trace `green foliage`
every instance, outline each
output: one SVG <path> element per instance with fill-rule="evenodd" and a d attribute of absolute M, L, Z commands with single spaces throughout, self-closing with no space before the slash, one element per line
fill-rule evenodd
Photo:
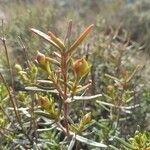
<path fill-rule="evenodd" d="M 142 150 L 149 150 L 150 148 L 150 138 L 149 133 L 148 133 L 145 131 L 143 132 L 138 128 L 135 132 L 133 136 L 134 137 L 129 138 L 128 141 L 130 142 L 127 142 L 117 137 L 116 136 L 116 140 L 122 144 L 124 146 L 121 148 L 126 150 L 127 149 L 140 150 L 144 149 Z"/>
<path fill-rule="evenodd" d="M 14 49 L 15 63 L 18 58 L 17 64 L 13 67 L 13 63 L 3 63 L 3 57 L 0 61 L 7 66 L 1 71 L 0 86 L 0 149 L 39 149 L 73 150 L 84 149 L 91 150 L 104 149 L 121 150 L 126 149 L 149 150 L 149 136 L 145 129 L 149 129 L 149 89 L 146 87 L 142 87 L 142 82 L 141 78 L 142 72 L 142 67 L 131 63 L 135 50 L 139 49 L 139 45 L 129 40 L 128 33 L 116 25 L 111 21 L 114 28 L 109 28 L 107 16 L 115 18 L 124 4 L 121 0 L 119 2 L 114 0 L 115 3 L 107 3 L 103 1 L 86 1 L 87 5 L 82 2 L 79 3 L 83 5 L 82 10 L 79 9 L 78 14 L 74 13 L 71 8 L 74 4 L 66 10 L 67 3 L 62 7 L 61 3 L 56 3 L 52 2 L 50 7 L 48 2 L 44 1 L 38 2 L 31 2 L 8 3 L 3 9 L 9 17 L 2 28 L 3 31 L 1 37 L 6 37 L 6 44 L 2 42 L 5 52 L 8 61 L 10 57 L 6 52 L 10 54 L 10 49 Z M 81 28 L 86 21 L 91 23 L 93 19 L 93 13 L 95 22 L 94 32 L 86 42 L 83 42 L 93 29 L 93 24 L 89 26 L 80 34 Z M 72 20 L 69 21 L 66 36 L 62 34 L 67 30 L 64 28 L 65 20 L 71 16 L 77 22 L 77 26 L 73 28 Z M 104 4 L 105 8 L 101 9 L 102 15 L 94 14 L 99 11 L 100 4 Z M 138 124 L 144 131 L 139 130 L 135 131 Z M 88 13 L 83 12 L 83 9 L 88 10 Z M 62 14 L 67 17 L 64 20 Z M 109 10 L 107 13 L 102 10 Z M 89 10 L 94 7 L 94 11 Z M 81 22 L 84 17 L 85 22 Z M 48 30 L 54 31 L 54 34 Z"/>

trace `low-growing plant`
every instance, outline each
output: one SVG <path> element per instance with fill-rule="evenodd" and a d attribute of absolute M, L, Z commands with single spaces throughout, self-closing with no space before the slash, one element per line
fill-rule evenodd
<path fill-rule="evenodd" d="M 0 72 L 2 89 L 1 99 L 1 118 L 0 122 L 2 130 L 1 134 L 3 135 L 2 146 L 3 149 L 5 144 L 9 148 L 12 141 L 11 149 L 59 149 L 63 150 L 84 149 L 113 149 L 117 150 L 123 146 L 118 142 L 119 140 L 125 142 L 125 141 L 119 138 L 125 136 L 123 130 L 127 130 L 125 123 L 130 122 L 130 120 L 134 114 L 133 111 L 139 107 L 136 90 L 137 86 L 135 82 L 137 82 L 136 74 L 139 70 L 139 66 L 132 66 L 126 63 L 124 55 L 132 46 L 128 45 L 128 41 L 123 40 L 115 33 L 113 37 L 106 35 L 100 40 L 100 43 L 95 42 L 95 48 L 90 58 L 88 54 L 80 56 L 79 47 L 93 29 L 93 24 L 87 27 L 78 37 L 73 43 L 71 39 L 72 33 L 72 21 L 69 21 L 66 35 L 63 41 L 50 31 L 46 34 L 32 27 L 30 31 L 37 35 L 51 45 L 51 49 L 44 53 L 39 50 L 32 61 L 26 59 L 25 66 L 23 66 L 16 64 L 14 70 L 12 70 L 12 66 L 9 61 L 9 56 L 7 52 L 6 40 L 3 36 L 2 40 L 4 45 L 8 63 L 8 69 L 10 73 L 12 82 L 8 84 L 4 75 Z M 19 84 L 17 88 L 14 84 L 15 79 Z M 99 57 L 102 64 L 98 63 Z M 89 75 L 91 72 L 91 80 Z M 14 78 L 14 74 L 18 75 Z"/>
<path fill-rule="evenodd" d="M 115 137 L 118 142 L 121 143 L 122 147 L 122 150 L 130 150 L 128 149 L 133 150 L 149 150 L 150 148 L 150 138 L 149 133 L 145 131 L 143 133 L 140 128 L 139 126 L 138 129 L 137 129 L 132 137 L 128 138 L 128 142 L 127 142 L 124 140 L 120 138 L 116 137 Z"/>
<path fill-rule="evenodd" d="M 87 76 L 90 71 L 91 65 L 87 61 L 84 56 L 75 60 L 73 57 L 76 52 L 77 54 L 77 48 L 83 41 L 88 35 L 91 31 L 94 25 L 91 25 L 85 29 L 75 41 L 72 45 L 70 39 L 72 28 L 72 21 L 70 21 L 68 26 L 68 30 L 64 41 L 62 41 L 53 34 L 54 33 L 49 32 L 46 34 L 36 29 L 31 29 L 32 32 L 38 35 L 48 41 L 54 48 L 54 58 L 44 54 L 38 52 L 35 60 L 35 64 L 28 62 L 28 67 L 24 69 L 19 65 L 15 65 L 16 70 L 20 81 L 24 86 L 26 91 L 29 91 L 29 94 L 20 90 L 16 97 L 15 90 L 12 96 L 11 92 L 11 88 L 9 88 L 4 78 L 1 73 L 1 78 L 3 82 L 7 88 L 9 95 L 18 124 L 22 132 L 17 136 L 19 138 L 23 133 L 27 139 L 13 139 L 15 143 L 21 144 L 25 143 L 26 147 L 30 147 L 35 145 L 40 148 L 42 144 L 46 145 L 51 143 L 51 148 L 57 147 L 62 150 L 64 146 L 69 149 L 71 149 L 74 147 L 79 148 L 80 144 L 76 140 L 87 144 L 92 146 L 101 147 L 108 147 L 104 144 L 100 143 L 82 137 L 89 126 L 91 126 L 92 120 L 90 109 L 88 112 L 84 110 L 79 112 L 80 116 L 76 116 L 74 111 L 79 111 L 71 107 L 71 103 L 80 101 L 81 100 L 85 101 L 99 97 L 101 94 L 90 96 L 84 96 L 86 93 L 90 85 L 90 82 L 84 83 Z M 62 141 L 62 145 L 56 142 L 57 140 L 53 142 L 49 138 L 50 142 L 43 141 L 39 138 L 43 136 L 43 132 L 50 130 L 50 135 L 57 130 L 57 134 L 59 133 Z M 38 73 L 45 74 L 46 80 L 42 79 L 38 79 Z M 47 124 L 51 128 L 49 129 L 46 128 Z M 42 131 L 42 134 L 38 133 Z"/>

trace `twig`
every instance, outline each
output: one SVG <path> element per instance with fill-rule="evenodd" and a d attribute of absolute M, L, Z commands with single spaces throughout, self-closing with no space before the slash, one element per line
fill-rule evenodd
<path fill-rule="evenodd" d="M 22 130 L 22 131 L 27 138 L 31 143 L 33 142 L 30 138 L 28 134 L 26 134 L 26 133 L 21 122 L 20 115 L 17 108 L 16 102 L 14 96 L 11 91 L 6 81 L 1 73 L 0 72 L 0 77 L 6 87 L 7 90 L 12 104 L 13 106 L 14 111 L 16 116 L 17 121 L 19 124 Z"/>

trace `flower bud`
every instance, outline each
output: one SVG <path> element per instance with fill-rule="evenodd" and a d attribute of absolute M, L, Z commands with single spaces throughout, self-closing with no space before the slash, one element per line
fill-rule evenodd
<path fill-rule="evenodd" d="M 36 60 L 41 68 L 45 70 L 45 72 L 46 70 L 48 74 L 51 74 L 51 70 L 50 65 L 48 58 L 49 57 L 47 57 L 43 54 L 39 52 L 38 53 L 36 57 Z"/>
<path fill-rule="evenodd" d="M 86 125 L 89 123 L 90 123 L 91 119 L 91 112 L 88 113 L 82 117 L 81 124 L 81 126 L 85 126 Z"/>
<path fill-rule="evenodd" d="M 37 67 L 33 64 L 32 63 L 31 70 L 33 74 L 36 74 L 38 71 Z"/>
<path fill-rule="evenodd" d="M 22 69 L 21 65 L 17 64 L 15 64 L 15 68 L 17 72 L 22 71 Z"/>
<path fill-rule="evenodd" d="M 88 73 L 89 73 L 91 65 L 89 65 L 87 61 L 83 58 L 76 60 L 73 64 L 73 70 L 77 79 L 78 80 L 79 80 L 83 77 Z"/>
<path fill-rule="evenodd" d="M 40 96 L 39 99 L 39 105 L 44 109 L 46 109 L 48 105 L 48 100 L 44 97 Z"/>
<path fill-rule="evenodd" d="M 38 53 L 36 57 L 37 62 L 42 65 L 45 65 L 45 62 L 46 61 L 45 57 L 46 59 L 45 55 L 39 52 Z"/>
<path fill-rule="evenodd" d="M 38 100 L 39 101 L 39 105 L 48 113 L 50 118 L 53 119 L 57 119 L 59 117 L 60 113 L 60 111 L 56 109 L 55 110 L 55 105 L 53 99 L 52 98 L 48 99 L 47 97 L 40 96 Z"/>
<path fill-rule="evenodd" d="M 108 85 L 107 87 L 107 91 L 109 94 L 113 92 L 114 90 L 114 86 L 112 85 Z"/>

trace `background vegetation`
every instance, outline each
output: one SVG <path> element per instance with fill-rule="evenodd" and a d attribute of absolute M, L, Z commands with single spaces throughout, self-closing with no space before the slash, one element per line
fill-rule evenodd
<path fill-rule="evenodd" d="M 0 88 L 0 149 L 30 149 L 63 150 L 79 149 L 94 150 L 100 149 L 117 150 L 117 149 L 126 150 L 132 149 L 139 150 L 150 150 L 149 126 L 150 114 L 149 109 L 150 93 L 149 60 L 150 36 L 149 32 L 150 24 L 150 0 L 78 0 L 78 2 L 73 0 L 40 0 L 36 1 L 32 0 L 0 0 L 0 17 L 2 21 L 0 28 L 0 38 L 1 36 L 0 51 L 1 55 L 0 62 L 0 74 L 1 72 Z M 80 83 L 84 90 L 75 94 L 82 100 L 76 100 L 74 97 L 74 102 L 69 103 L 68 124 L 70 125 L 69 129 L 72 134 L 68 139 L 60 125 L 66 128 L 64 124 L 65 113 L 63 109 L 59 121 L 49 116 L 52 112 L 47 111 L 45 107 L 39 103 L 40 96 L 52 99 L 54 107 L 59 110 L 59 105 L 65 106 L 65 103 L 61 104 L 61 96 L 47 91 L 55 89 L 55 86 L 47 83 L 48 78 L 47 71 L 43 70 L 35 61 L 38 51 L 45 55 L 59 61 L 56 54 L 57 50 L 39 36 L 35 36 L 30 29 L 34 28 L 46 33 L 50 31 L 61 39 L 65 38 L 68 31 L 68 22 L 72 18 L 72 33 L 69 42 L 73 43 L 84 29 L 90 24 L 94 24 L 94 28 L 87 40 L 80 45 L 70 61 L 68 71 L 70 83 L 72 87 L 74 75 L 70 68 L 72 68 L 71 62 L 84 57 L 87 62 L 92 65 L 87 76 L 84 77 Z M 91 115 L 85 125 L 81 133 L 75 129 L 80 127 L 84 119 L 90 111 Z M 58 67 L 52 67 L 55 74 Z M 49 110 L 53 109 L 51 104 Z M 62 88 L 65 86 L 62 81 Z M 73 91 L 68 90 L 69 94 Z M 82 99 L 81 95 L 86 97 Z"/>

